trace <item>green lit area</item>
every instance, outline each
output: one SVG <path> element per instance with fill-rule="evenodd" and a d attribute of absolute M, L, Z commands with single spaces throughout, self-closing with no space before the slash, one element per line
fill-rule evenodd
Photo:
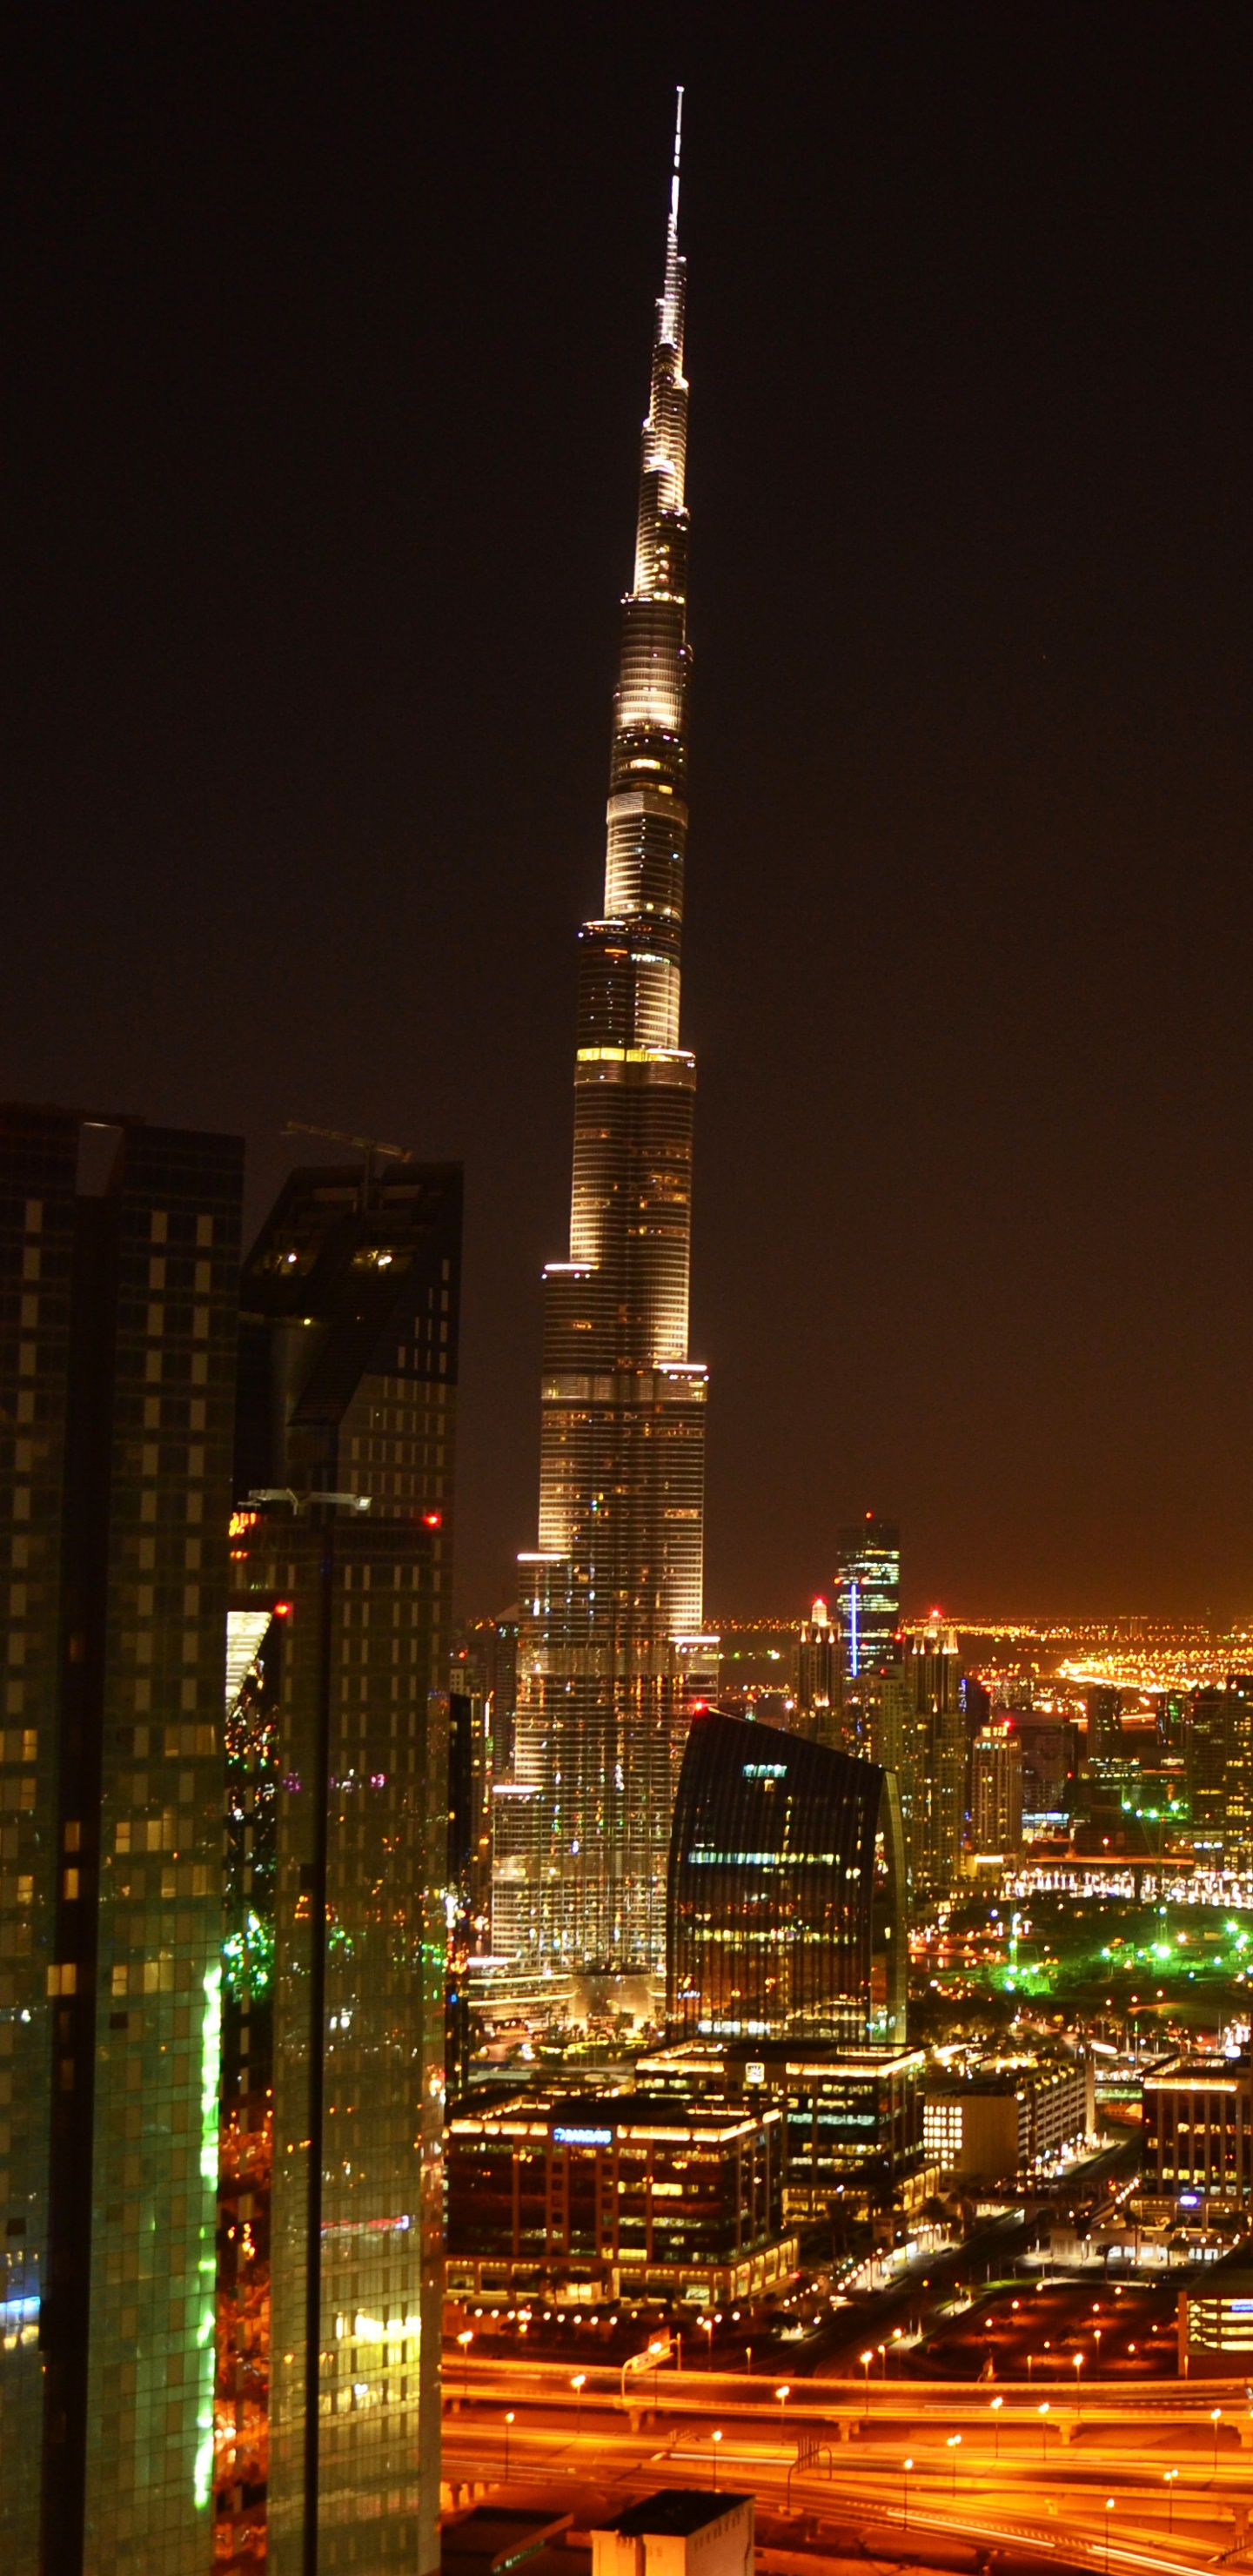
<path fill-rule="evenodd" d="M 1212 2027 L 1219 2011 L 1247 2015 L 1253 2003 L 1253 1915 L 1235 1916 L 1220 1907 L 1122 1898 L 1045 1894 L 1020 1904 L 973 1902 L 955 1906 L 944 1929 L 913 1962 L 912 1994 L 925 2016 L 927 2005 L 984 2004 L 1002 2018 L 1020 2004 L 1049 2003 L 1093 2015 L 1170 2007 L 1186 2018 L 1189 2003 L 1199 2006 L 1197 2018 Z"/>
<path fill-rule="evenodd" d="M 274 1956 L 274 1934 L 272 1924 L 262 1921 L 253 1910 L 248 1909 L 243 1927 L 228 1934 L 223 1942 L 223 1961 L 227 1992 L 233 2001 L 240 2002 L 246 1997 L 255 2002 L 268 1994 L 272 1983 Z"/>

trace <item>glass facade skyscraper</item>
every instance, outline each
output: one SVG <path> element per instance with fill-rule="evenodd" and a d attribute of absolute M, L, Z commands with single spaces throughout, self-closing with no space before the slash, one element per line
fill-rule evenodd
<path fill-rule="evenodd" d="M 845 1526 L 839 1533 L 836 1596 L 845 1674 L 854 1681 L 862 1674 L 883 1672 L 900 1659 L 901 1543 L 899 1525 L 867 1513 L 862 1521 Z"/>
<path fill-rule="evenodd" d="M 228 1915 L 221 2121 L 218 2564 L 252 2566 L 261 2529 L 275 2576 L 392 2565 L 426 2576 L 438 2563 L 447 1750 L 447 1665 L 462 1186 L 458 1168 L 408 1165 L 385 1176 L 317 1169 L 293 1174 L 243 1269 L 228 1702 Z"/>
<path fill-rule="evenodd" d="M 861 2041 L 872 2036 L 903 2040 L 908 1959 L 903 1841 L 894 1779 L 878 1765 L 751 1720 L 711 1711 L 695 1717 L 688 1736 L 675 1811 L 668 1883 L 667 2019 L 673 2038 Z"/>
<path fill-rule="evenodd" d="M 201 2576 L 211 2561 L 213 2292 L 221 1962 L 222 1710 L 242 1153 L 237 1139 L 11 1107 L 0 1112 L 0 1556 L 7 1618 L 0 1781 L 0 2169 L 6 2275 L 0 2361 L 0 2560 L 8 2576 L 89 2569 Z"/>
<path fill-rule="evenodd" d="M 522 1558 L 514 1791 L 499 1807 L 492 1946 L 522 1963 L 660 1971 L 664 1954 L 664 1880 L 671 1807 L 687 1707 L 709 1657 L 701 1639 L 706 1371 L 687 1356 L 695 1060 L 680 1044 L 680 954 L 687 813 L 687 383 L 683 372 L 685 263 L 678 250 L 678 131 L 662 293 L 656 308 L 649 411 L 644 425 L 634 579 L 625 601 L 612 741 L 604 915 L 581 930 L 570 1257 L 546 1270 L 538 1551 Z"/>

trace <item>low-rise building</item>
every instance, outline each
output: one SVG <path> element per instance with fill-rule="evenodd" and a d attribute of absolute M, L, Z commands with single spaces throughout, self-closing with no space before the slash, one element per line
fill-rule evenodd
<path fill-rule="evenodd" d="M 918 2048 L 731 2042 L 722 2045 L 684 2041 L 638 2061 L 638 2079 L 651 2089 L 780 2109 L 786 2119 L 784 2213 L 789 2224 L 825 2217 L 835 2204 L 892 2202 L 909 2211 L 929 2188 L 923 2138 L 924 2051 Z"/>
<path fill-rule="evenodd" d="M 1180 2056 L 1148 2072 L 1142 2084 L 1142 2167 L 1141 2198 L 1147 2215 L 1177 2211 L 1198 2224 L 1248 2209 L 1253 2191 L 1253 2068 L 1248 2057 Z"/>
<path fill-rule="evenodd" d="M 1039 2173 L 1081 2146 L 1094 2129 L 1094 2081 L 1091 2060 L 1086 2058 L 1059 2063 L 984 2062 L 965 2072 L 933 2070 L 927 2077 L 924 2129 L 926 2162 L 953 2179 L 988 2184 L 1011 2182 Z"/>
<path fill-rule="evenodd" d="M 629 2506 L 612 2524 L 592 2530 L 592 2576 L 752 2576 L 755 2561 L 753 2496 L 748 2494 L 685 2489 L 663 2489 Z"/>
<path fill-rule="evenodd" d="M 449 2121 L 447 2137 L 447 2285 L 451 2295 L 533 2292 L 592 2304 L 634 2294 L 711 2303 L 760 2296 L 786 2280 L 797 2266 L 797 2240 L 785 2234 L 783 2196 L 786 2132 L 781 2109 L 636 2094 L 550 2095 L 536 2090 L 478 2109 L 465 2105 Z"/>

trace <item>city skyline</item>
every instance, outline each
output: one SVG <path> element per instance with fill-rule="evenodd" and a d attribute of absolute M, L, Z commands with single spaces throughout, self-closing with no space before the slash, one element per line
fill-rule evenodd
<path fill-rule="evenodd" d="M 623 54 L 607 24 L 540 18 L 471 58 L 469 30 L 421 46 L 395 21 L 289 52 L 276 26 L 254 29 L 248 67 L 177 13 L 125 61 L 101 28 L 75 88 L 52 30 L 25 29 L 15 67 L 17 611 L 30 690 L 11 792 L 13 1006 L 0 1051 L 10 1096 L 102 1099 L 248 1135 L 254 1219 L 280 1181 L 289 1116 L 398 1137 L 465 1161 L 469 1177 L 462 1601 L 502 1609 L 532 1490 L 536 1269 L 560 1236 L 568 1014 L 563 926 L 594 906 L 609 582 L 625 580 L 620 520 L 652 279 L 648 177 L 665 149 L 670 79 L 684 79 L 701 276 L 696 776 L 704 853 L 684 1010 L 703 1076 L 693 1335 L 719 1386 L 709 1485 L 707 1594 L 726 1615 L 829 1582 L 832 1532 L 867 1504 L 901 1518 L 919 1598 L 1248 1616 L 1242 1293 L 1250 1221 L 1237 1188 L 1253 1106 L 1244 1040 L 1248 495 L 1241 434 L 1252 362 L 1241 249 L 1248 27 L 1221 7 L 1186 34 L 1164 11 L 1022 23 L 898 8 L 838 18 L 830 47 L 773 27 L 745 52 L 704 35 Z"/>

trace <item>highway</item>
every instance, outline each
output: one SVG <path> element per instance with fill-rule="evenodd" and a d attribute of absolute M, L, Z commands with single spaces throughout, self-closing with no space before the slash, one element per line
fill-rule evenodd
<path fill-rule="evenodd" d="M 1156 2384 L 1129 2391 L 1090 2392 L 1081 2411 L 1042 2404 L 1033 2390 L 907 2383 L 800 2383 L 780 2401 L 768 2384 L 737 2375 L 661 2370 L 620 2394 L 618 2372 L 588 2370 L 578 2393 L 560 2363 L 480 2364 L 449 2358 L 445 2372 L 444 2474 L 449 2504 L 503 2484 L 508 2440 L 509 2486 L 556 2494 L 578 2482 L 625 2498 L 667 2484 L 750 2487 L 763 2511 L 794 2517 L 797 2545 L 829 2554 L 837 2542 L 924 2561 L 928 2540 L 944 2539 L 1064 2566 L 1149 2570 L 1153 2576 L 1193 2576 L 1243 2552 L 1253 2506 L 1253 2411 L 1244 2386 Z"/>

